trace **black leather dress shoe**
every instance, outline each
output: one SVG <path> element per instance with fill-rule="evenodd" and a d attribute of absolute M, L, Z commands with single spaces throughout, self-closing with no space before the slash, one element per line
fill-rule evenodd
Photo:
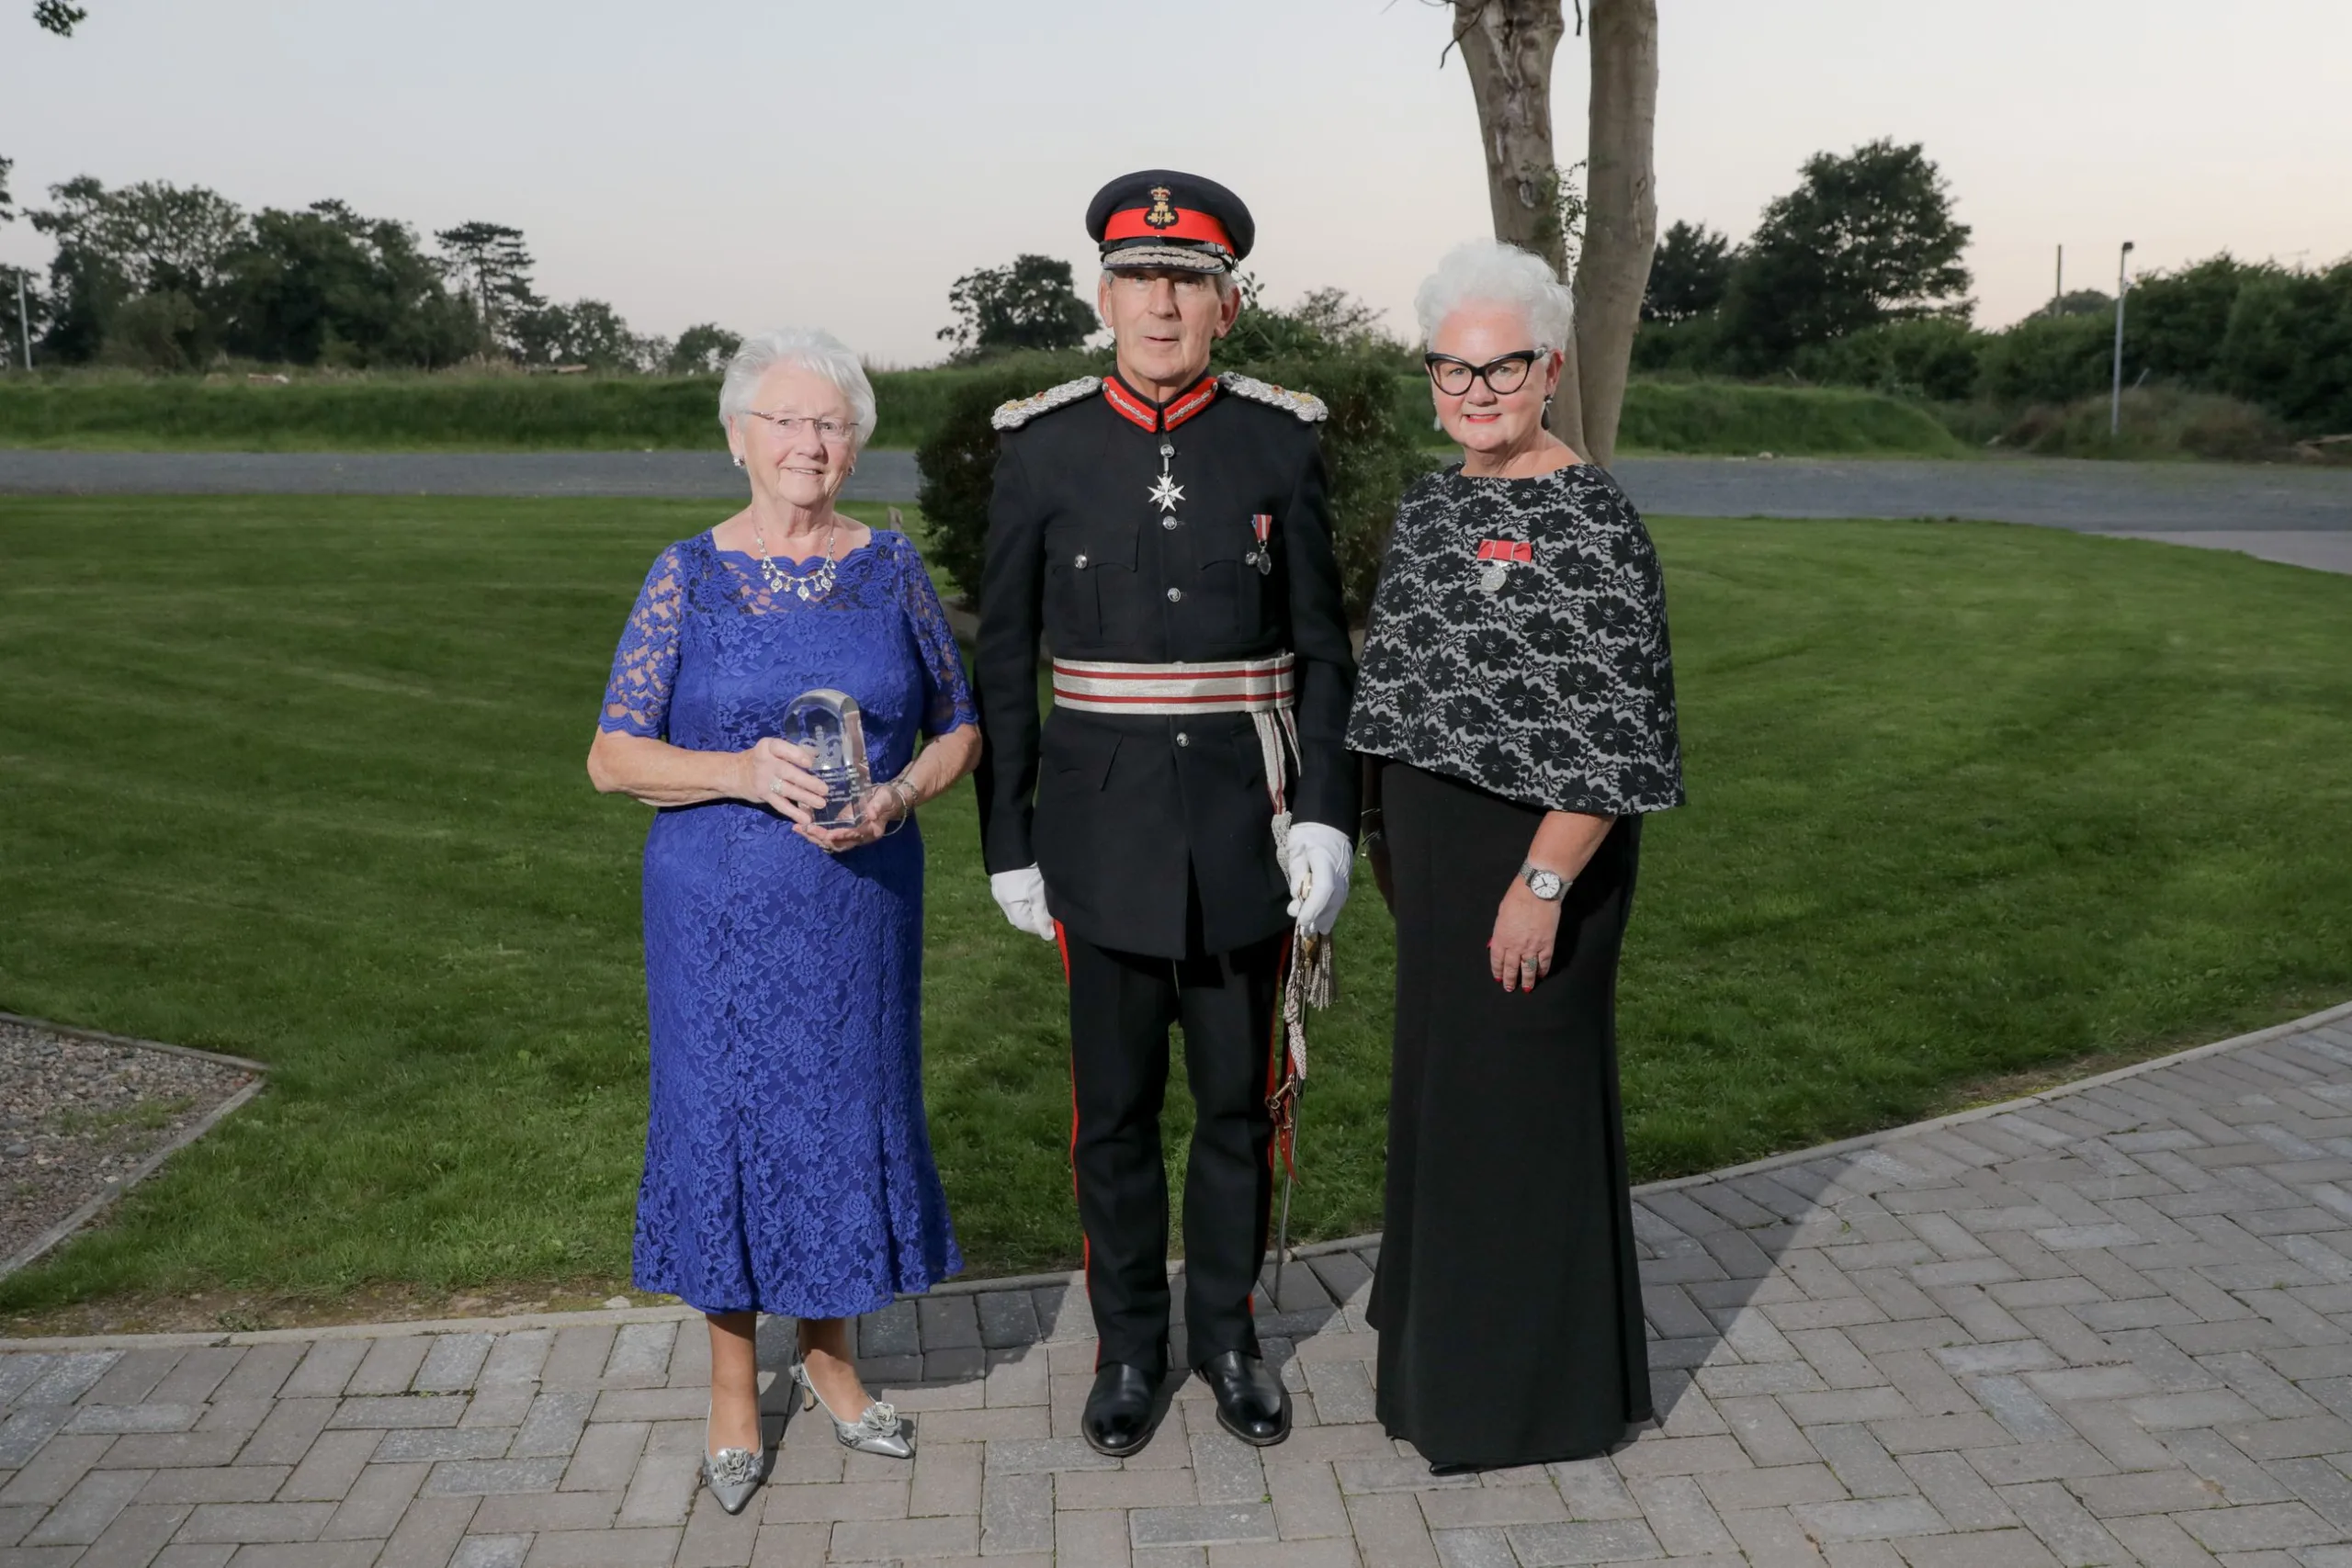
<path fill-rule="evenodd" d="M 1124 1457 L 1141 1450 L 1150 1436 L 1159 1378 L 1143 1369 L 1116 1362 L 1100 1366 L 1082 1413 L 1081 1431 L 1086 1442 L 1096 1451 L 1110 1457 Z"/>
<path fill-rule="evenodd" d="M 1219 1424 L 1228 1432 L 1250 1445 L 1264 1447 L 1281 1443 L 1289 1436 L 1292 1412 L 1286 1391 L 1260 1357 L 1227 1350 L 1199 1364 L 1195 1370 L 1214 1396 Z"/>

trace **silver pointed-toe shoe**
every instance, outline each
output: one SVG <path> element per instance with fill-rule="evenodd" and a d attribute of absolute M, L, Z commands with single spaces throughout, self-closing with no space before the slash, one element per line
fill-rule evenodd
<path fill-rule="evenodd" d="M 702 1479 L 727 1515 L 739 1515 L 766 1478 L 768 1463 L 764 1438 L 759 1450 L 729 1447 L 711 1452 L 708 1446 L 708 1417 L 707 1413 L 706 1441 L 702 1462 Z"/>
<path fill-rule="evenodd" d="M 803 1360 L 793 1364 L 792 1373 L 803 1394 L 803 1409 L 821 1408 L 831 1423 L 837 1440 L 843 1446 L 861 1452 L 899 1459 L 910 1459 L 913 1453 L 912 1428 L 903 1422 L 891 1404 L 876 1401 L 870 1404 L 856 1422 L 845 1422 L 819 1396 Z"/>

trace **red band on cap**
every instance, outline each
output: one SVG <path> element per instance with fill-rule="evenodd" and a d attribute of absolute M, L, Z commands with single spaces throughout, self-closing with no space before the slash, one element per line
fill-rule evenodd
<path fill-rule="evenodd" d="M 1168 239 L 1212 243 L 1230 253 L 1236 248 L 1225 226 L 1211 216 L 1196 210 L 1172 208 L 1178 221 L 1164 228 L 1146 222 L 1148 208 L 1136 208 L 1112 214 L 1106 224 L 1102 242 L 1105 243 L 1134 239 Z"/>

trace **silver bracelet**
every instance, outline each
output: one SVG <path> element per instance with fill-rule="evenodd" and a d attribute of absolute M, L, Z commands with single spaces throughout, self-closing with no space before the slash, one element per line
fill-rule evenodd
<path fill-rule="evenodd" d="M 886 781 L 885 787 L 888 788 L 899 801 L 900 808 L 898 818 L 885 831 L 884 837 L 894 834 L 905 826 L 911 818 L 916 807 L 916 789 L 904 776 Z"/>

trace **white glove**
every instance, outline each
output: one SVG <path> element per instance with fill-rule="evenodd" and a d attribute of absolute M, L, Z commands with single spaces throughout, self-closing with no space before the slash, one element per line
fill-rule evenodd
<path fill-rule="evenodd" d="M 1349 894 L 1353 852 L 1347 836 L 1334 827 L 1309 821 L 1295 821 L 1289 827 L 1285 870 L 1294 897 L 1287 913 L 1317 935 L 1328 934 L 1337 922 Z"/>
<path fill-rule="evenodd" d="M 1041 872 L 1035 866 L 990 875 L 990 892 L 1013 927 L 1052 942 L 1056 936 L 1054 922 L 1046 908 L 1045 883 Z"/>

